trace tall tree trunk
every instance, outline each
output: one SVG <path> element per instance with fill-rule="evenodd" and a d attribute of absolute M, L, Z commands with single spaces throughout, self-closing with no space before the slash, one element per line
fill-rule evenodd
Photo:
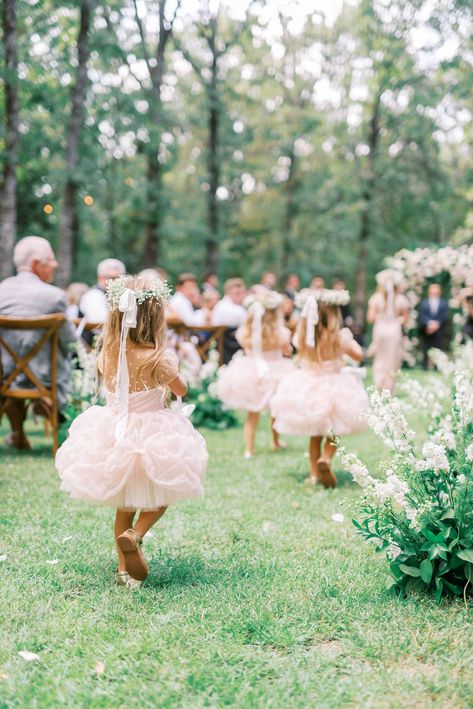
<path fill-rule="evenodd" d="M 218 57 L 215 46 L 216 32 L 216 26 L 209 42 L 212 53 L 211 76 L 208 85 L 208 102 L 209 106 L 208 123 L 208 157 L 207 155 L 209 181 L 208 202 L 208 236 L 206 246 L 206 268 L 209 273 L 216 272 L 218 266 L 219 252 L 219 212 L 217 196 L 217 191 L 220 181 L 221 168 L 219 150 L 219 108 L 218 85 Z"/>
<path fill-rule="evenodd" d="M 67 132 L 66 163 L 66 179 L 63 195 L 63 205 L 60 219 L 59 232 L 58 259 L 59 263 L 57 280 L 60 286 L 65 286 L 70 282 L 71 278 L 75 252 L 77 248 L 76 239 L 78 227 L 77 196 L 79 181 L 77 174 L 77 170 L 79 163 L 79 150 L 87 82 L 87 65 L 90 53 L 89 42 L 89 34 L 91 22 L 93 0 L 81 0 L 80 7 L 80 25 L 77 42 L 78 60 L 76 76 L 76 81 L 71 93 L 71 112 Z"/>
<path fill-rule="evenodd" d="M 16 172 L 18 155 L 19 131 L 18 66 L 16 36 L 17 29 L 16 6 L 16 0 L 3 0 L 3 9 L 2 16 L 5 64 L 5 75 L 4 79 L 6 124 L 5 149 L 3 168 L 3 178 L 0 193 L 0 278 L 4 278 L 12 274 L 12 254 L 16 238 L 17 219 L 16 202 L 17 181 Z"/>
<path fill-rule="evenodd" d="M 161 253 L 161 242 L 162 220 L 163 211 L 162 208 L 162 194 L 163 190 L 162 179 L 162 171 L 157 152 L 159 149 L 156 145 L 156 150 L 147 153 L 147 212 L 145 228 L 144 261 L 145 268 L 151 268 L 160 265 Z"/>
<path fill-rule="evenodd" d="M 358 255 L 357 264 L 354 314 L 356 323 L 361 326 L 364 324 L 364 318 L 366 299 L 366 284 L 367 264 L 369 241 L 371 233 L 371 217 L 375 183 L 375 160 L 379 142 L 380 122 L 380 100 L 381 92 L 378 92 L 375 99 L 369 125 L 368 145 L 370 149 L 368 157 L 368 172 L 364 184 L 362 195 L 363 203 L 358 240 Z"/>
<path fill-rule="evenodd" d="M 145 267 L 153 267 L 158 265 L 161 258 L 161 239 L 164 211 L 163 167 L 159 160 L 159 153 L 161 145 L 164 120 L 162 101 L 162 88 L 165 70 L 165 60 L 166 46 L 171 35 L 175 14 L 172 21 L 166 20 L 165 12 L 167 0 L 159 0 L 159 38 L 156 48 L 155 61 L 151 62 L 148 54 L 143 26 L 139 17 L 136 0 L 134 0 L 135 14 L 141 37 L 143 50 L 152 85 L 150 95 L 150 139 L 146 153 L 147 157 L 147 211 L 145 229 L 145 239 L 143 256 Z M 178 2 L 175 12 L 179 6 Z"/>
<path fill-rule="evenodd" d="M 294 145 L 291 145 L 289 153 L 290 164 L 289 165 L 288 178 L 284 186 L 285 200 L 283 224 L 281 263 L 281 269 L 283 273 L 287 272 L 290 266 L 292 253 L 292 229 L 294 214 L 294 197 L 295 181 L 296 159 Z"/>

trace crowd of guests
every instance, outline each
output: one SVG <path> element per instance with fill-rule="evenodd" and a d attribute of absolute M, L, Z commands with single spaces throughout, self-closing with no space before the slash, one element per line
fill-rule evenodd
<path fill-rule="evenodd" d="M 13 260 L 17 275 L 0 282 L 0 315 L 20 317 L 36 316 L 54 313 L 64 313 L 67 319 L 60 331 L 57 381 L 59 409 L 64 406 L 70 386 L 69 356 L 71 343 L 78 337 L 93 339 L 93 328 L 105 322 L 107 315 L 106 285 L 110 280 L 125 275 L 127 267 L 118 259 L 108 258 L 98 263 L 96 283 L 92 287 L 83 283 L 73 283 L 64 291 L 51 284 L 58 264 L 50 243 L 41 237 L 31 236 L 20 240 L 15 246 Z M 281 285 L 276 273 L 269 271 L 262 274 L 259 283 L 250 286 L 240 277 L 230 278 L 223 283 L 222 292 L 217 274 L 206 274 L 200 289 L 196 275 L 188 272 L 180 274 L 176 279 L 175 290 L 167 311 L 167 324 L 198 328 L 204 338 L 209 327 L 221 326 L 225 328 L 224 349 L 224 363 L 229 362 L 240 345 L 234 335 L 247 319 L 247 309 L 244 304 L 250 294 L 279 291 L 281 298 L 281 312 L 284 325 L 293 332 L 300 314 L 295 306 L 295 299 L 302 286 L 298 274 L 290 273 Z M 386 269 L 377 275 L 377 290 L 368 302 L 367 322 L 373 325 L 372 341 L 368 353 L 373 356 L 375 385 L 394 390 L 396 372 L 401 367 L 403 330 L 409 318 L 409 304 L 403 292 L 403 284 L 396 272 Z M 430 366 L 428 352 L 431 347 L 445 348 L 448 322 L 448 306 L 438 283 L 429 284 L 426 298 L 421 302 L 419 312 L 419 328 L 422 343 L 424 368 Z M 10 403 L 7 411 L 12 427 L 11 443 L 19 447 L 28 447 L 22 426 L 27 411 L 23 401 Z M 13 330 L 8 332 L 9 346 L 21 357 L 30 350 L 39 334 Z M 46 346 L 34 358 L 31 368 L 40 380 L 48 384 L 50 354 Z M 359 344 L 363 344 L 361 324 L 355 322 L 348 302 L 341 307 L 342 326 L 350 329 Z M 464 329 L 465 337 L 473 336 L 473 294 L 466 294 L 467 317 Z M 138 276 L 167 280 L 167 274 L 161 268 L 145 269 Z M 313 291 L 322 291 L 327 285 L 321 275 L 314 275 L 308 286 Z M 8 352 L 2 351 L 3 376 L 13 369 L 14 362 Z M 341 277 L 329 285 L 333 291 L 345 291 L 345 284 Z"/>

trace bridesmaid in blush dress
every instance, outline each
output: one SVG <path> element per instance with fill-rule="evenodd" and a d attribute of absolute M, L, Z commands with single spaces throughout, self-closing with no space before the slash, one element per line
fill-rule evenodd
<path fill-rule="evenodd" d="M 372 342 L 368 353 L 373 356 L 373 367 L 374 383 L 377 388 L 382 390 L 386 389 L 394 393 L 396 378 L 402 364 L 402 347 L 403 333 L 402 329 L 409 317 L 409 304 L 407 299 L 400 291 L 402 284 L 402 275 L 392 269 L 386 269 L 376 274 L 377 290 L 369 300 L 368 306 L 367 321 L 373 325 Z"/>

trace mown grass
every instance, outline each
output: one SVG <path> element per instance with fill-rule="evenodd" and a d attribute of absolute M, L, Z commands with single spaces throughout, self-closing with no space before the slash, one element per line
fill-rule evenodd
<path fill-rule="evenodd" d="M 1 448 L 0 498 L 2 502 L 0 552 L 8 557 L 0 565 L 1 602 L 0 707 L 344 707 L 472 707 L 473 627 L 469 624 L 471 613 L 460 600 L 437 605 L 429 597 L 400 598 L 384 590 L 385 564 L 354 532 L 351 521 L 353 503 L 359 492 L 339 470 L 340 486 L 332 492 L 303 486 L 308 465 L 305 439 L 290 439 L 288 450 L 275 454 L 270 451 L 267 422 L 263 422 L 258 438 L 259 454 L 251 463 L 241 458 L 241 430 L 206 434 L 211 455 L 205 497 L 200 503 L 185 503 L 170 510 L 144 545 L 151 560 L 151 576 L 139 591 L 131 592 L 113 585 L 114 554 L 111 510 L 75 503 L 60 493 L 47 442 L 38 429 L 33 430 L 34 454 L 18 455 Z M 345 441 L 374 467 L 384 449 L 369 432 Z M 17 654 L 26 649 L 38 654 L 41 660 L 27 663 Z M 336 511 L 346 516 L 341 524 L 331 520 Z"/>

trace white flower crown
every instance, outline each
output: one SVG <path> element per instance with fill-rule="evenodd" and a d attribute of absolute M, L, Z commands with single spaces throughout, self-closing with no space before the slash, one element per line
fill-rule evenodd
<path fill-rule="evenodd" d="M 303 308 L 309 296 L 313 295 L 318 303 L 324 303 L 328 305 L 339 306 L 344 306 L 349 304 L 350 300 L 350 293 L 346 290 L 314 289 L 307 288 L 298 292 L 295 298 L 295 304 L 296 308 L 301 309 Z"/>
<path fill-rule="evenodd" d="M 376 274 L 376 283 L 382 287 L 386 287 L 391 283 L 394 287 L 398 287 L 403 284 L 404 280 L 402 273 L 394 269 L 389 268 L 381 271 Z"/>
<path fill-rule="evenodd" d="M 131 289 L 135 295 L 136 303 L 139 305 L 143 304 L 146 300 L 150 300 L 154 299 L 164 305 L 168 303 L 171 297 L 171 289 L 167 281 L 157 278 L 150 281 L 148 288 L 136 289 Z M 106 292 L 107 301 L 111 310 L 118 310 L 120 300 L 122 293 L 130 287 L 126 284 L 130 277 L 125 276 L 116 279 L 110 280 L 107 285 Z"/>
<path fill-rule="evenodd" d="M 275 291 L 267 291 L 263 292 L 253 293 L 247 296 L 244 301 L 244 305 L 247 309 L 256 302 L 261 303 L 266 310 L 275 310 L 283 303 L 283 296 Z"/>

